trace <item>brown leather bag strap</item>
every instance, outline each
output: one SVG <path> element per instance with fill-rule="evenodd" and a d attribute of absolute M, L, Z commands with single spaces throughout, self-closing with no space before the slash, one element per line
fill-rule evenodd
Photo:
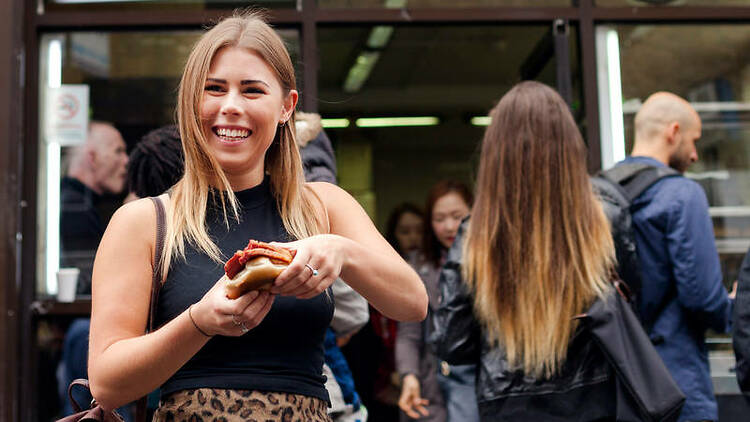
<path fill-rule="evenodd" d="M 159 293 L 162 282 L 162 258 L 165 240 L 166 230 L 166 214 L 164 205 L 162 201 L 159 197 L 149 197 L 154 205 L 156 212 L 156 236 L 154 250 L 151 296 L 146 332 L 153 332 L 156 315 Z M 147 395 L 138 400 L 136 410 L 136 422 L 146 422 L 147 406 Z"/>
<path fill-rule="evenodd" d="M 82 408 L 80 404 L 76 401 L 73 395 L 73 390 L 74 386 L 78 385 L 90 391 L 89 383 L 87 379 L 75 379 L 69 384 L 67 392 L 74 414 L 75 413 L 81 412 Z"/>
<path fill-rule="evenodd" d="M 152 285 L 150 307 L 149 316 L 147 326 L 147 332 L 153 332 L 159 293 L 162 281 L 162 258 L 165 240 L 166 230 L 166 214 L 164 205 L 159 197 L 150 197 L 154 205 L 156 212 L 156 235 L 154 251 L 154 257 L 152 279 Z"/>

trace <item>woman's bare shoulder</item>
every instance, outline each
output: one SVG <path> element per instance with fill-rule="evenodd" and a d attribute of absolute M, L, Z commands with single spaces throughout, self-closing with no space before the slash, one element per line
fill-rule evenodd
<path fill-rule="evenodd" d="M 129 239 L 152 239 L 155 231 L 156 214 L 153 202 L 147 198 L 143 198 L 129 202 L 118 208 L 111 218 L 107 228 L 107 232 L 114 232 L 120 235 L 124 235 Z"/>
<path fill-rule="evenodd" d="M 350 194 L 340 187 L 334 184 L 327 182 L 307 182 L 306 186 L 313 190 L 327 206 L 332 202 L 334 203 L 344 198 L 349 198 L 353 200 Z"/>

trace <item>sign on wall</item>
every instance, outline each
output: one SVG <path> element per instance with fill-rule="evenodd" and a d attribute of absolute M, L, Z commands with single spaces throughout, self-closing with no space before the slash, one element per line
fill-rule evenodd
<path fill-rule="evenodd" d="M 48 142 L 56 142 L 63 146 L 79 145 L 85 143 L 89 119 L 89 85 L 61 85 L 60 87 L 46 88 L 45 121 L 45 137 Z"/>

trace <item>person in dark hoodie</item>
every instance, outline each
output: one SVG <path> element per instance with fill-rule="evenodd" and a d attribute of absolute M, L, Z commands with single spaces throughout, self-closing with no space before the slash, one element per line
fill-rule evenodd
<path fill-rule="evenodd" d="M 324 370 L 328 379 L 326 383 L 331 399 L 330 415 L 335 422 L 363 422 L 367 420 L 367 411 L 362 404 L 354 385 L 354 380 L 347 361 L 338 345 L 343 344 L 369 320 L 368 302 L 339 278 L 332 285 L 335 303 L 334 314 L 331 324 L 326 333 Z M 308 182 L 323 181 L 335 184 L 337 171 L 334 152 L 329 139 L 323 129 L 320 114 L 297 112 L 295 124 L 297 141 L 302 159 L 305 177 Z"/>

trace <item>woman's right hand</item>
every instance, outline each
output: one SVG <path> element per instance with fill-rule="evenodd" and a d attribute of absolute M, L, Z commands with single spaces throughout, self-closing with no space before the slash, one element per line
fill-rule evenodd
<path fill-rule="evenodd" d="M 428 416 L 429 412 L 426 407 L 429 403 L 429 401 L 421 396 L 421 389 L 419 381 L 414 374 L 407 374 L 402 381 L 402 388 L 398 403 L 400 409 L 406 413 L 410 418 L 417 419 L 424 416 Z"/>
<path fill-rule="evenodd" d="M 276 296 L 266 291 L 250 291 L 236 299 L 229 299 L 226 295 L 224 276 L 203 296 L 200 301 L 192 305 L 191 315 L 196 325 L 207 335 L 241 336 L 261 323 L 270 310 Z"/>

